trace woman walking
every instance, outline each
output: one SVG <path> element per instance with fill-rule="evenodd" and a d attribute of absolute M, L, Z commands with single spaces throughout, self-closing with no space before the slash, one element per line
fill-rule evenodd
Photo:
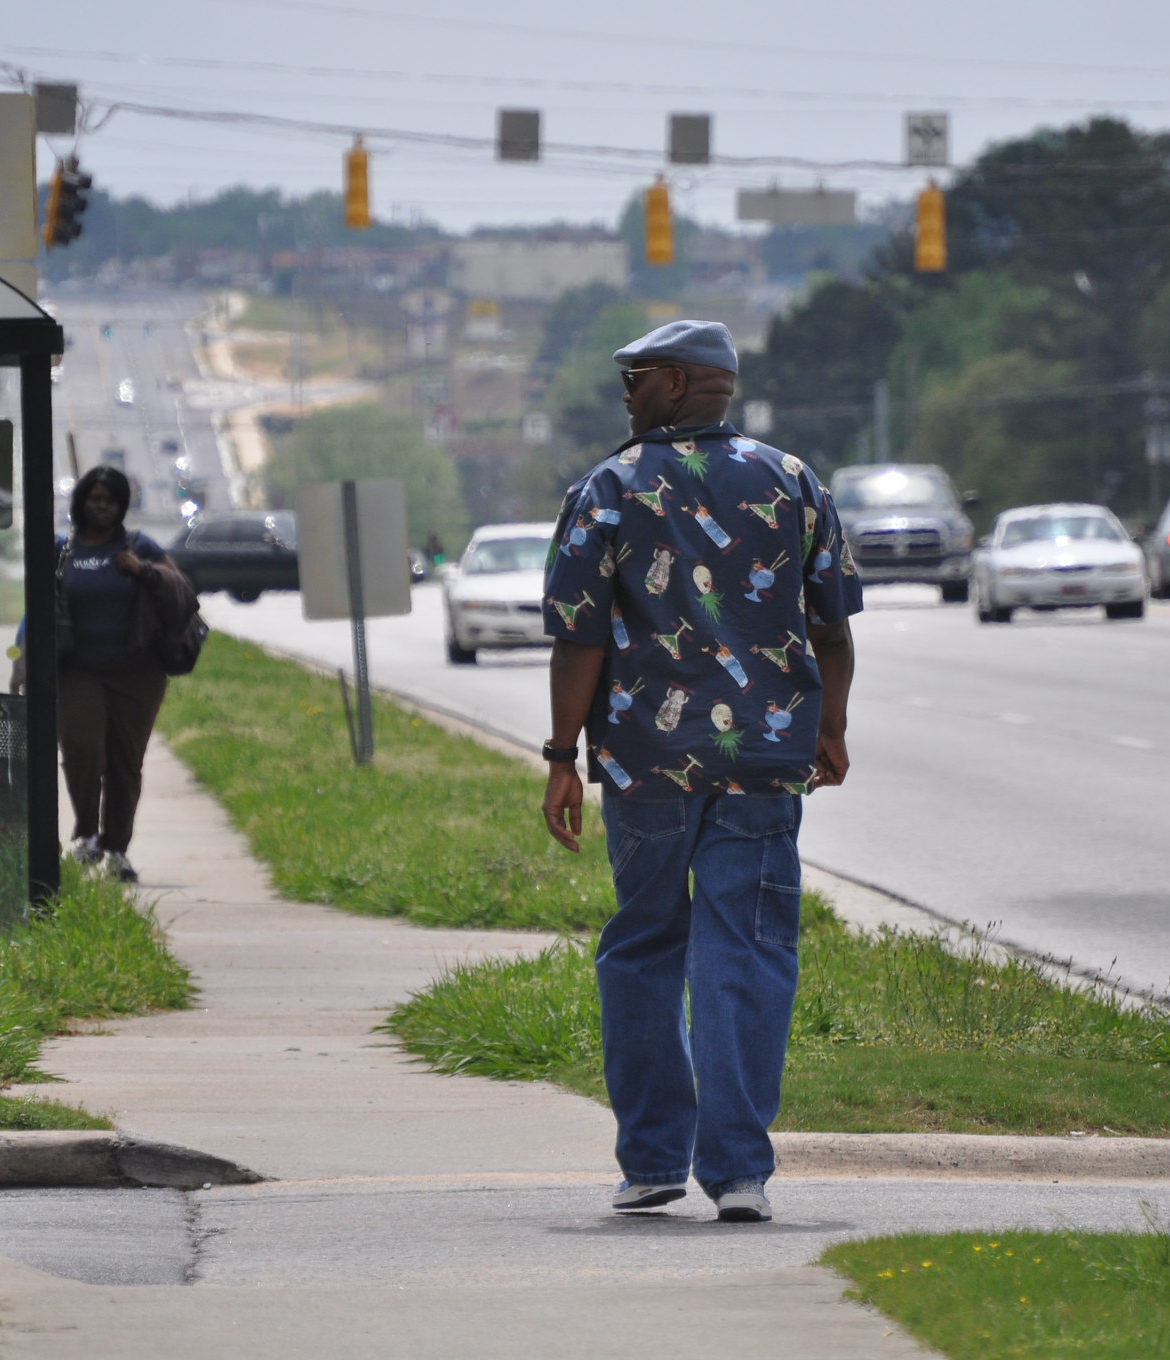
<path fill-rule="evenodd" d="M 127 882 L 138 878 L 127 857 L 141 791 L 142 769 L 148 741 L 165 693 L 167 676 L 151 649 L 159 619 L 180 620 L 194 610 L 194 595 L 182 573 L 151 538 L 123 526 L 131 495 L 128 479 L 116 468 L 96 467 L 83 474 L 74 488 L 69 509 L 73 530 L 60 549 L 58 574 L 72 623 L 72 645 L 58 664 L 58 732 L 66 785 L 75 816 L 71 854 L 83 864 L 99 864 L 111 875 Z"/>

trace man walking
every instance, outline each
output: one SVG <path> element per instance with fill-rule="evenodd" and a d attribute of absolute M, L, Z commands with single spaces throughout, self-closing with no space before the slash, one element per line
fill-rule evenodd
<path fill-rule="evenodd" d="M 602 784 L 602 808 L 618 909 L 601 933 L 596 962 L 601 1001 L 605 1077 L 618 1127 L 616 1154 L 623 1177 L 612 1201 L 618 1210 L 654 1208 L 684 1196 L 691 1171 L 724 1220 L 763 1221 L 772 1216 L 764 1185 L 775 1168 L 768 1128 L 776 1113 L 797 977 L 800 875 L 796 844 L 803 794 L 846 776 L 846 705 L 854 667 L 849 615 L 861 609 L 861 590 L 829 495 L 801 460 L 742 436 L 725 419 L 739 365 L 731 334 L 722 324 L 687 320 L 662 326 L 617 351 L 632 437 L 568 490 L 545 577 L 544 621 L 554 643 L 551 664 L 552 737 L 543 750 L 550 770 L 542 809 L 551 835 L 572 852 L 579 849 L 583 789 L 576 767 L 578 734 L 586 729 L 589 778 Z"/>

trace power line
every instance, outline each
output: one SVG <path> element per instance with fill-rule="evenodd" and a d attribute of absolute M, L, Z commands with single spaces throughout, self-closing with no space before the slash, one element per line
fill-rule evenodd
<path fill-rule="evenodd" d="M 152 67 L 198 71 L 221 70 L 308 78 L 406 82 L 497 89 L 572 91 L 590 95 L 623 93 L 679 97 L 679 85 L 650 83 L 433 72 L 392 68 L 338 67 L 228 58 L 152 57 L 102 50 L 75 50 L 35 46 L 8 47 L 9 54 L 48 57 L 76 62 L 93 60 L 142 68 L 145 60 Z M 759 103 L 831 106 L 843 110 L 856 106 L 903 107 L 918 102 L 965 109 L 994 108 L 1064 108 L 1082 110 L 1091 102 L 1082 97 L 1061 98 L 1012 95 L 907 94 L 867 91 L 832 92 L 821 89 L 762 87 L 723 84 L 708 86 L 687 83 L 687 98 L 712 97 L 724 101 L 748 100 L 756 107 Z M 1142 98 L 1125 95 L 1110 99 L 1111 106 L 1154 111 L 1170 108 L 1170 98 Z"/>

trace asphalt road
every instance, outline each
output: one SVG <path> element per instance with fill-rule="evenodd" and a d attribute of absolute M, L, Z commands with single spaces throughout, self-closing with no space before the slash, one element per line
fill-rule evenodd
<path fill-rule="evenodd" d="M 1166 887 L 1166 798 L 1170 711 L 1165 699 L 1165 666 L 1170 647 L 1170 605 L 1156 601 L 1143 621 L 1106 622 L 1100 611 L 1020 616 L 1010 627 L 980 627 L 970 607 L 938 605 L 934 592 L 905 586 L 871 590 L 866 612 L 855 621 L 858 660 L 849 739 L 853 764 L 846 785 L 811 797 L 801 837 L 807 862 L 910 901 L 944 920 L 994 926 L 1002 941 L 1071 961 L 1078 972 L 1109 974 L 1136 990 L 1164 996 L 1170 989 L 1170 899 Z M 445 662 L 440 587 L 431 581 L 413 589 L 413 615 L 368 622 L 371 682 L 538 749 L 547 732 L 547 654 L 540 651 L 485 656 L 476 667 L 452 667 Z M 221 596 L 204 597 L 210 623 L 332 668 L 353 666 L 349 624 L 302 621 L 296 595 L 267 595 L 255 606 L 237 606 Z"/>

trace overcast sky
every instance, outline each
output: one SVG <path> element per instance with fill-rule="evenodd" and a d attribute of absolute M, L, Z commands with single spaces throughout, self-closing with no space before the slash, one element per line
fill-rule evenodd
<path fill-rule="evenodd" d="M 1147 130 L 1170 128 L 1170 5 L 1140 0 L 831 0 L 795 5 L 783 0 L 725 0 L 710 4 L 593 0 L 577 5 L 498 0 L 490 6 L 465 0 L 192 0 L 45 0 L 17 5 L 11 0 L 4 14 L 0 90 L 34 80 L 77 81 L 90 108 L 79 154 L 99 185 L 119 197 L 138 193 L 164 206 L 240 183 L 297 195 L 320 188 L 341 189 L 341 160 L 352 130 L 367 135 L 375 214 L 384 219 L 423 217 L 456 231 L 483 224 L 563 220 L 612 226 L 630 195 L 663 168 L 668 115 L 709 112 L 716 156 L 796 162 L 670 168 L 676 205 L 705 222 L 734 226 L 736 188 L 824 185 L 857 191 L 868 204 L 911 195 L 927 172 L 902 168 L 904 114 L 924 110 L 949 113 L 952 162 L 966 164 L 991 143 L 1109 112 Z M 540 165 L 502 166 L 494 161 L 491 144 L 498 107 L 540 108 L 547 151 Z M 72 141 L 55 137 L 38 152 L 41 179 Z M 168 116 L 161 112 L 215 114 L 222 123 Z"/>

